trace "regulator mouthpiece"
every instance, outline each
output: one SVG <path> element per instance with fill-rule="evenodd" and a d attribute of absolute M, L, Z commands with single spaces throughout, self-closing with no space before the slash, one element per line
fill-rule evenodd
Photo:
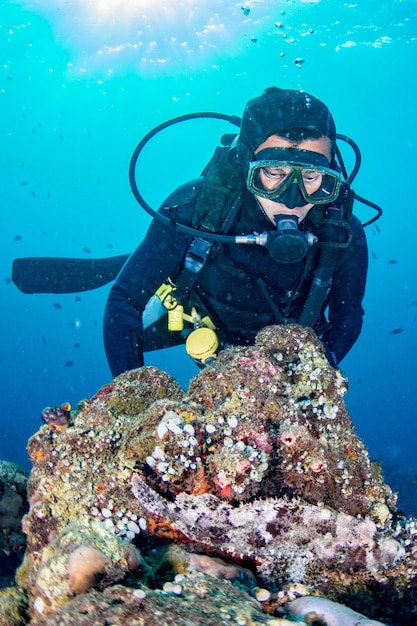
<path fill-rule="evenodd" d="M 306 255 L 308 250 L 313 244 L 317 242 L 317 237 L 310 232 L 298 231 L 298 217 L 290 215 L 275 215 L 274 217 L 277 227 L 277 231 L 271 232 L 267 246 L 270 256 L 279 263 L 295 263 L 301 261 Z"/>

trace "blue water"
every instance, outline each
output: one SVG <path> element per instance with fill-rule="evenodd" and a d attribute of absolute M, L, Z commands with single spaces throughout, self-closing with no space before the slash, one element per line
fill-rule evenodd
<path fill-rule="evenodd" d="M 409 514 L 417 515 L 417 470 L 416 349 L 417 345 L 416 212 L 417 131 L 416 98 L 417 5 L 415 0 L 360 0 L 351 4 L 331 0 L 255 1 L 243 4 L 222 0 L 184 0 L 173 3 L 154 0 L 105 0 L 101 2 L 36 0 L 31 2 L 3 0 L 0 23 L 0 134 L 1 271 L 0 294 L 2 305 L 0 379 L 2 383 L 0 458 L 29 466 L 25 442 L 39 427 L 43 407 L 90 397 L 111 377 L 104 354 L 101 327 L 108 286 L 78 295 L 22 295 L 10 281 L 12 260 L 17 257 L 41 256 L 102 257 L 132 252 L 143 237 L 150 219 L 136 204 L 128 183 L 128 162 L 139 139 L 157 124 L 178 115 L 205 110 L 241 115 L 245 102 L 271 85 L 308 90 L 326 102 L 333 112 L 339 131 L 359 142 L 363 160 L 354 190 L 384 207 L 383 218 L 367 229 L 371 257 L 365 305 L 366 317 L 361 337 L 341 366 L 349 381 L 347 404 L 356 427 L 373 457 L 382 464 L 387 482 L 399 493 L 399 505 Z M 147 148 L 140 163 L 141 192 L 155 208 L 177 184 L 198 175 L 214 147 L 218 135 L 234 129 L 218 121 L 200 121 L 169 129 Z M 170 371 L 184 386 L 196 370 L 182 348 L 147 355 L 147 362 Z M 364 221 L 374 214 L 359 204 L 355 210 Z"/>

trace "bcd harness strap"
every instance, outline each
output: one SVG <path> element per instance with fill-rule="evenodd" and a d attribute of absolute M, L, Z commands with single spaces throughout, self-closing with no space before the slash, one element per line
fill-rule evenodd
<path fill-rule="evenodd" d="M 201 326 L 205 326 L 214 330 L 215 326 L 208 316 L 201 318 L 194 307 L 190 315 L 184 314 L 184 303 L 187 299 L 198 277 L 209 257 L 213 242 L 196 236 L 191 243 L 186 254 L 183 269 L 174 285 L 170 280 L 160 286 L 155 295 L 157 295 L 168 312 L 168 330 L 183 331 L 183 320 L 191 323 L 195 329 Z"/>
<path fill-rule="evenodd" d="M 180 332 L 184 331 L 184 320 L 192 325 L 193 330 L 186 333 L 186 351 L 198 365 L 203 366 L 215 361 L 219 343 L 214 324 L 208 315 L 202 316 L 193 306 L 190 315 L 184 313 L 184 303 L 192 289 L 195 282 L 208 259 L 213 243 L 197 236 L 191 243 L 187 251 L 183 269 L 175 285 L 170 281 L 161 285 L 156 293 L 167 310 L 168 324 L 168 330 Z"/>
<path fill-rule="evenodd" d="M 214 241 L 209 241 L 199 237 L 195 237 L 188 248 L 184 262 L 184 267 L 175 285 L 176 297 L 177 295 L 179 301 L 183 301 L 190 293 L 199 275 L 206 263 L 209 257 L 211 249 L 213 245 Z"/>

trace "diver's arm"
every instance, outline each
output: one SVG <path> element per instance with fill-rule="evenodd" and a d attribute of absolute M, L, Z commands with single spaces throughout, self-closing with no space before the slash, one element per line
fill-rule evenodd
<path fill-rule="evenodd" d="M 159 287 L 169 276 L 173 280 L 183 265 L 183 260 L 191 239 L 175 229 L 154 220 L 151 224 L 143 241 L 137 249 L 128 259 L 119 274 L 110 292 L 106 306 L 103 329 L 105 350 L 112 375 L 115 376 L 123 372 L 143 365 L 143 336 L 142 315 L 148 301 Z M 182 205 L 178 212 L 178 219 L 184 223 L 188 222 L 192 213 L 196 188 L 195 184 L 191 183 L 178 189 L 165 201 L 164 206 Z"/>
<path fill-rule="evenodd" d="M 328 300 L 329 306 L 329 327 L 322 337 L 329 353 L 334 355 L 336 365 L 344 358 L 359 337 L 362 327 L 364 311 L 362 305 L 365 290 L 368 262 L 368 253 L 365 233 L 359 220 L 352 216 L 352 230 L 353 238 L 352 243 L 343 254 L 334 274 Z"/>
<path fill-rule="evenodd" d="M 116 280 L 110 292 L 106 306 L 103 327 L 105 351 L 113 377 L 124 371 L 143 366 L 143 337 L 142 314 L 149 299 L 168 277 L 174 278 L 182 262 L 187 247 L 184 236 L 179 234 L 175 231 L 158 223 L 153 222 L 143 242 L 127 261 Z"/>
<path fill-rule="evenodd" d="M 168 269 L 163 261 L 168 260 L 169 237 L 166 228 L 153 221 L 142 243 L 129 258 L 123 267 L 110 291 L 105 310 L 103 327 L 104 345 L 108 361 L 113 377 L 123 372 L 143 365 L 143 336 L 142 315 L 148 300 L 159 286 L 167 277 Z"/>
<path fill-rule="evenodd" d="M 105 351 L 111 372 L 114 377 L 125 371 L 139 367 L 144 364 L 142 342 L 143 331 L 142 326 L 142 306 L 132 300 L 130 296 L 117 283 L 112 287 L 107 301 L 104 318 L 103 333 Z"/>

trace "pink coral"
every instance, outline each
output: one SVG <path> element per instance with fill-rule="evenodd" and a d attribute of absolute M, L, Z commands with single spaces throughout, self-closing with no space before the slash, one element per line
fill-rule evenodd
<path fill-rule="evenodd" d="M 287 447 L 292 447 L 295 443 L 297 439 L 295 433 L 291 432 L 287 432 L 289 433 L 285 433 L 281 436 L 280 441 Z"/>
<path fill-rule="evenodd" d="M 250 356 L 241 356 L 238 360 L 239 366 L 246 368 L 253 368 L 257 371 L 270 377 L 275 376 L 278 372 L 277 368 L 264 358 L 259 351 L 253 350 L 249 351 Z"/>

